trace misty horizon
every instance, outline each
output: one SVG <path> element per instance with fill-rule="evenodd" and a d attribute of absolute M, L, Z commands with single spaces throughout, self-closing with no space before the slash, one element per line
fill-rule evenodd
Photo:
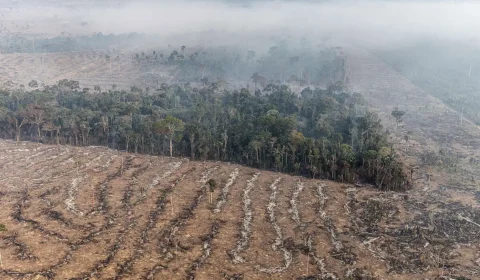
<path fill-rule="evenodd" d="M 417 41 L 427 39 L 457 41 L 479 44 L 477 31 L 480 27 L 480 19 L 474 12 L 480 10 L 480 3 L 472 1 L 444 1 L 440 3 L 432 1 L 411 2 L 395 1 L 349 1 L 316 3 L 310 2 L 294 3 L 290 1 L 250 1 L 246 4 L 239 4 L 235 1 L 141 1 L 133 3 L 121 3 L 111 6 L 93 4 L 56 7 L 53 4 L 42 6 L 19 2 L 12 8 L 2 8 L 3 20 L 20 22 L 26 26 L 31 21 L 42 20 L 46 22 L 56 21 L 63 24 L 51 26 L 47 34 L 51 36 L 63 34 L 82 35 L 95 33 L 114 34 L 135 32 L 164 37 L 181 34 L 194 39 L 196 33 L 208 32 L 221 34 L 224 43 L 250 40 L 254 40 L 276 36 L 308 37 L 313 43 L 329 37 L 335 42 L 371 47 L 394 47 L 411 44 Z M 5 28 L 9 29 L 9 23 L 5 22 Z M 35 29 L 34 23 L 28 29 Z"/>

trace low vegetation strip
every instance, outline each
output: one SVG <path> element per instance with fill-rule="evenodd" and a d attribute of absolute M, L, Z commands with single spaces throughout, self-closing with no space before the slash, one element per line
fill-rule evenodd
<path fill-rule="evenodd" d="M 275 241 L 272 245 L 272 249 L 276 252 L 279 248 L 282 251 L 284 259 L 284 265 L 280 267 L 265 268 L 259 266 L 255 267 L 260 271 L 266 273 L 279 273 L 285 271 L 290 265 L 293 259 L 292 252 L 286 249 L 283 245 L 283 236 L 282 231 L 280 227 L 277 223 L 277 218 L 275 214 L 276 203 L 278 183 L 279 184 L 282 178 L 278 177 L 270 186 L 271 193 L 267 207 L 267 211 L 269 219 L 269 221 L 272 225 L 275 231 L 276 235 Z"/>
<path fill-rule="evenodd" d="M 221 195 L 214 210 L 213 209 L 214 213 L 219 213 L 223 207 L 227 200 L 230 190 L 231 187 L 235 181 L 239 174 L 239 169 L 235 167 L 235 170 L 231 173 L 227 182 L 222 189 Z"/>
<path fill-rule="evenodd" d="M 242 198 L 243 208 L 243 220 L 240 232 L 240 237 L 235 248 L 230 251 L 229 254 L 234 264 L 242 263 L 245 261 L 240 255 L 248 246 L 251 235 L 251 225 L 253 217 L 251 206 L 252 202 L 250 197 L 250 193 L 255 186 L 255 183 L 258 179 L 261 173 L 257 173 L 249 180 L 247 180 L 247 185 L 243 192 Z"/>
<path fill-rule="evenodd" d="M 290 206 L 292 207 L 288 210 L 290 211 L 292 220 L 294 220 L 297 225 L 301 225 L 302 224 L 301 222 L 300 215 L 298 211 L 298 198 L 300 194 L 304 188 L 304 184 L 300 182 L 296 184 L 296 188 L 294 192 L 290 201 Z"/>
<path fill-rule="evenodd" d="M 67 192 L 67 198 L 65 201 L 65 203 L 67 211 L 83 216 L 83 212 L 79 211 L 76 206 L 75 201 L 78 191 L 78 185 L 87 178 L 79 177 L 73 179 Z"/>

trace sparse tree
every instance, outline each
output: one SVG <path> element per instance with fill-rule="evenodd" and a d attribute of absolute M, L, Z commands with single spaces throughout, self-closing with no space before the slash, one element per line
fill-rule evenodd
<path fill-rule="evenodd" d="M 38 88 L 38 82 L 35 80 L 33 80 L 29 82 L 28 85 L 30 88 Z"/>
<path fill-rule="evenodd" d="M 209 203 L 212 204 L 213 204 L 213 194 L 216 188 L 217 184 L 215 180 L 213 179 L 211 179 L 207 181 L 208 186 L 209 188 L 210 196 Z"/>
<path fill-rule="evenodd" d="M 396 127 L 398 128 L 399 123 L 401 122 L 403 117 L 405 114 L 405 112 L 398 109 L 400 108 L 396 107 L 395 107 L 391 114 L 395 119 L 396 121 Z"/>
<path fill-rule="evenodd" d="M 266 78 L 260 75 L 260 74 L 256 72 L 252 75 L 251 79 L 255 86 L 255 90 L 257 89 L 257 85 L 259 84 L 263 86 L 264 86 L 266 82 Z"/>

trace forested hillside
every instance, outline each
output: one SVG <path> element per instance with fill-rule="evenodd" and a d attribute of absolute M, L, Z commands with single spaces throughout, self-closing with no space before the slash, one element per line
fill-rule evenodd
<path fill-rule="evenodd" d="M 364 108 L 361 95 L 344 93 L 340 82 L 325 90 L 306 88 L 297 96 L 288 86 L 269 84 L 262 91 L 258 89 L 253 93 L 246 89 L 236 90 L 221 90 L 216 82 L 199 88 L 188 85 L 163 85 L 153 92 L 134 87 L 129 91 L 110 90 L 106 92 L 98 88 L 97 91 L 79 90 L 79 82 L 64 80 L 55 85 L 40 90 L 24 91 L 2 91 L 0 97 L 1 109 L 0 113 L 1 135 L 6 138 L 81 146 L 92 145 L 102 145 L 131 152 L 187 157 L 200 160 L 220 160 L 245 164 L 249 166 L 346 182 L 363 181 L 377 185 L 381 189 L 405 189 L 409 184 L 391 146 L 386 142 L 385 132 L 378 117 Z"/>

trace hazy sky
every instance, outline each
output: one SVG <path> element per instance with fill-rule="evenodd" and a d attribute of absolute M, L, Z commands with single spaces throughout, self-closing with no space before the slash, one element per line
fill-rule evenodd
<path fill-rule="evenodd" d="M 342 41 L 347 40 L 366 45 L 389 45 L 400 44 L 428 37 L 457 40 L 471 40 L 477 38 L 480 27 L 480 1 L 350 1 L 309 1 L 300 3 L 293 1 L 261 1 L 246 5 L 231 5 L 232 1 L 204 1 L 159 0 L 153 1 L 110 1 L 108 6 L 91 0 L 89 4 L 71 9 L 63 7 L 48 7 L 44 4 L 29 5 L 29 8 L 17 8 L 7 13 L 6 19 L 52 19 L 55 15 L 63 22 L 77 22 L 84 21 L 90 23 L 81 30 L 91 32 L 115 33 L 132 32 L 155 33 L 163 35 L 211 30 L 216 30 L 239 36 L 248 34 L 275 35 L 310 35 L 312 39 L 328 35 Z"/>

